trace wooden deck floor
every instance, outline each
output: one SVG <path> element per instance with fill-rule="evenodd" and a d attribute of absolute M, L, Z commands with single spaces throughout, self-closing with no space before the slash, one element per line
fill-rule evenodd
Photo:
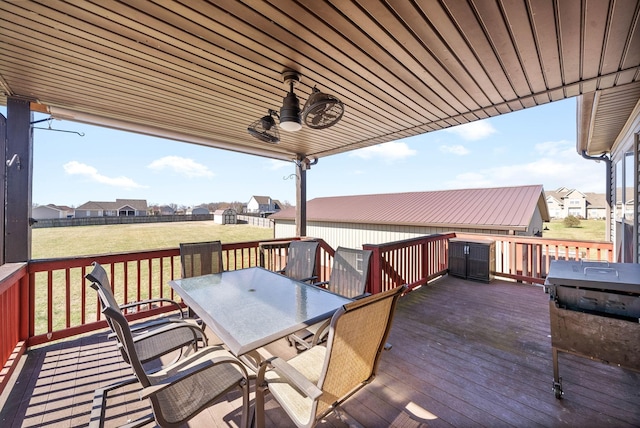
<path fill-rule="evenodd" d="M 389 341 L 394 347 L 383 354 L 378 376 L 374 382 L 358 393 L 343 406 L 347 413 L 365 427 L 445 427 L 536 427 L 640 427 L 640 373 L 566 354 L 560 354 L 560 368 L 565 394 L 562 400 L 556 399 L 551 389 L 553 377 L 547 295 L 539 287 L 496 281 L 486 284 L 447 277 L 401 298 Z M 1 400 L 0 427 L 85 427 L 89 421 L 93 390 L 132 374 L 104 333 L 95 335 L 30 350 L 21 371 L 14 376 L 15 383 L 6 390 Z M 105 426 L 115 426 L 150 412 L 147 402 L 138 400 L 135 386 L 112 393 L 108 403 Z M 232 395 L 200 415 L 188 425 L 194 427 L 236 427 L 239 422 L 239 397 Z M 271 426 L 292 426 L 275 402 L 267 402 L 267 417 Z M 269 353 L 291 355 L 292 350 L 281 341 L 268 347 Z M 329 417 L 320 426 L 335 427 L 347 426 L 335 417 Z"/>

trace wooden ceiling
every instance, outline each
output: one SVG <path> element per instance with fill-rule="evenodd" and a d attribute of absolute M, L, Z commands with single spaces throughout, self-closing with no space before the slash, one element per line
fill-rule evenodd
<path fill-rule="evenodd" d="M 640 0 L 332 0 L 211 1 L 75 0 L 0 0 L 0 104 L 6 104 L 7 97 L 27 98 L 35 107 L 56 117 L 280 159 L 318 158 L 469 122 L 603 89 L 618 87 L 640 81 Z M 247 126 L 271 109 L 279 110 L 287 90 L 280 76 L 284 70 L 295 70 L 303 76 L 295 91 L 303 104 L 314 87 L 338 97 L 345 105 L 345 114 L 339 124 L 324 130 L 303 129 L 292 133 L 281 130 L 280 144 L 263 143 L 248 134 Z"/>

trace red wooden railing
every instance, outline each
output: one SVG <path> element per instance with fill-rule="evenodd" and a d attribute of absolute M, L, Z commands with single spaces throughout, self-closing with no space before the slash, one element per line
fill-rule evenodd
<path fill-rule="evenodd" d="M 391 289 L 406 284 L 411 289 L 425 284 L 432 279 L 442 275 L 447 272 L 447 257 L 448 239 L 455 237 L 455 234 L 444 234 L 442 235 L 432 235 L 377 245 L 370 244 L 364 245 L 363 249 L 373 251 L 370 270 L 370 280 L 368 286 L 368 291 L 373 294 Z"/>
<path fill-rule="evenodd" d="M 588 241 L 578 241 L 558 239 L 553 240 L 535 237 L 496 235 L 463 234 L 456 232 L 456 238 L 488 238 L 496 241 L 496 268 L 495 275 L 499 277 L 513 279 L 521 282 L 543 284 L 549 269 L 552 260 L 584 260 L 613 262 L 613 244 L 608 242 Z"/>
<path fill-rule="evenodd" d="M 23 309 L 27 307 L 26 294 L 21 291 L 26 290 L 28 281 L 27 268 L 27 263 L 10 263 L 0 266 L 0 394 L 27 348 L 26 340 L 29 336 L 26 328 L 29 312 Z"/>
<path fill-rule="evenodd" d="M 0 267 L 0 393 L 15 365 L 27 347 L 107 327 L 100 315 L 100 307 L 96 293 L 90 289 L 84 277 L 93 261 L 101 263 L 109 272 L 114 292 L 120 304 L 155 297 L 176 297 L 167 282 L 179 276 L 180 269 L 179 248 L 171 249 L 57 259 L 33 260 L 26 264 L 7 264 Z M 373 251 L 368 292 L 375 293 L 406 284 L 412 289 L 426 284 L 433 279 L 447 273 L 448 265 L 448 239 L 469 235 L 451 234 L 435 235 L 376 245 L 367 244 L 362 247 Z M 543 283 L 552 259 L 584 259 L 613 261 L 613 252 L 611 243 L 558 240 L 498 235 L 480 235 L 496 240 L 496 276 L 524 282 Z M 274 240 L 227 244 L 223 245 L 224 269 L 231 270 L 259 265 L 261 261 L 272 270 L 282 269 L 290 239 L 284 242 Z M 317 256 L 318 276 L 320 281 L 328 280 L 335 250 L 320 239 L 320 250 Z M 149 308 L 141 307 L 126 316 L 131 320 L 156 315 L 173 309 L 167 305 Z"/>

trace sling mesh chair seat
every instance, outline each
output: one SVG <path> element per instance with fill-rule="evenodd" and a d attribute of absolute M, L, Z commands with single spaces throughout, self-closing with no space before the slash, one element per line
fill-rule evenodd
<path fill-rule="evenodd" d="M 308 240 L 301 240 L 299 241 L 292 241 L 289 245 L 286 264 L 283 270 L 278 272 L 290 278 L 305 282 L 313 281 L 317 278 L 316 273 L 316 257 L 319 245 L 318 241 Z"/>
<path fill-rule="evenodd" d="M 140 323 L 131 328 L 135 335 L 134 342 L 139 357 L 144 364 L 158 359 L 174 351 L 196 350 L 201 342 L 202 346 L 207 344 L 207 338 L 201 327 L 193 320 L 184 319 L 182 309 L 178 303 L 169 299 L 152 299 L 119 306 L 114 296 L 105 270 L 99 263 L 93 262 L 93 271 L 84 277 L 91 282 L 91 287 L 97 291 L 102 308 L 109 307 L 122 313 L 126 308 L 148 302 L 169 302 L 177 307 L 179 314 L 179 318 L 163 318 Z M 110 337 L 118 339 L 114 327 L 108 317 L 107 322 L 112 332 Z M 122 343 L 118 342 L 123 357 L 128 363 L 127 356 L 122 347 Z M 180 358 L 179 354 L 176 359 Z"/>
<path fill-rule="evenodd" d="M 370 262 L 372 251 L 339 247 L 335 251 L 332 268 L 329 281 L 314 283 L 314 285 L 323 287 L 334 293 L 353 299 L 359 299 L 368 295 L 366 292 L 366 287 L 368 279 Z M 298 350 L 304 350 L 324 341 L 328 332 L 329 321 L 313 324 L 312 325 L 289 336 L 288 338 L 290 345 L 295 345 Z"/>
<path fill-rule="evenodd" d="M 384 345 L 390 330 L 396 304 L 399 297 L 406 289 L 406 285 L 385 292 L 369 296 L 349 303 L 338 309 L 331 319 L 326 347 L 317 345 L 287 361 L 277 357 L 265 361 L 259 369 L 256 381 L 256 396 L 255 405 L 257 427 L 262 428 L 265 424 L 265 397 L 268 392 L 276 400 L 295 424 L 299 427 L 312 427 L 357 391 L 374 380 Z"/>
<path fill-rule="evenodd" d="M 242 408 L 241 427 L 248 427 L 249 401 L 248 372 L 244 365 L 228 351 L 218 346 L 208 346 L 154 373 L 148 373 L 144 368 L 133 336 L 127 321 L 120 311 L 108 306 L 103 309 L 103 313 L 113 326 L 129 362 L 137 379 L 143 388 L 140 394 L 140 399 L 149 398 L 155 420 L 161 427 L 175 427 L 180 426 L 214 403 L 222 399 L 228 393 L 236 389 L 240 391 L 242 396 Z M 147 419 L 135 421 L 131 424 L 137 426 Z"/>

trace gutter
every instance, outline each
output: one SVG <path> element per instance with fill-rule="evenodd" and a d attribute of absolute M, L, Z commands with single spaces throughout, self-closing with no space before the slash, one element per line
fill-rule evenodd
<path fill-rule="evenodd" d="M 612 163 L 611 158 L 606 155 L 608 154 L 603 154 L 599 156 L 591 156 L 586 153 L 586 150 L 582 150 L 581 153 L 582 157 L 588 160 L 593 160 L 597 162 L 604 161 L 606 165 L 606 199 L 609 206 L 610 210 L 612 205 L 611 196 L 611 167 Z"/>

